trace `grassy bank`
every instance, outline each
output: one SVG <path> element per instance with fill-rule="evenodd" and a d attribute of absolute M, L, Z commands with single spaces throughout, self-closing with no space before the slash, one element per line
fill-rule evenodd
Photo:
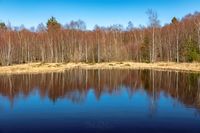
<path fill-rule="evenodd" d="M 150 69 L 166 71 L 177 71 L 196 72 L 200 72 L 200 63 L 179 63 L 167 62 L 147 63 L 124 62 L 110 62 L 108 63 L 34 63 L 24 64 L 9 66 L 0 67 L 0 74 L 12 74 L 31 73 L 40 73 L 57 72 L 61 72 L 70 69 L 115 69 Z"/>

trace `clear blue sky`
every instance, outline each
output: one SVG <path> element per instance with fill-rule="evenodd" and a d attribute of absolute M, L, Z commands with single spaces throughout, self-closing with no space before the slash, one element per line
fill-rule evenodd
<path fill-rule="evenodd" d="M 192 13 L 196 11 L 200 11 L 200 0 L 0 0 L 0 20 L 6 22 L 10 21 L 13 26 L 19 26 L 23 23 L 26 27 L 37 26 L 40 22 L 46 23 L 47 19 L 52 16 L 55 16 L 60 23 L 64 24 L 72 20 L 76 20 L 80 19 L 86 21 L 88 29 L 92 29 L 96 23 L 97 24 L 103 26 L 108 26 L 112 24 L 122 24 L 125 26 L 127 25 L 128 21 L 132 21 L 135 26 L 142 25 L 146 25 L 148 21 L 146 13 L 147 9 L 152 9 L 158 12 L 159 18 L 162 24 L 169 23 L 172 17 L 175 16 L 181 18 L 187 14 Z"/>

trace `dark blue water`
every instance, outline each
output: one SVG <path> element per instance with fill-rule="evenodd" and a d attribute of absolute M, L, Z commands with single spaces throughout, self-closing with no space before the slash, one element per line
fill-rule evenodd
<path fill-rule="evenodd" d="M 72 72 L 48 74 L 26 75 L 0 76 L 0 133 L 15 132 L 27 133 L 32 132 L 51 133 L 72 132 L 147 132 L 163 132 L 200 133 L 200 97 L 199 78 L 199 74 L 193 74 L 166 72 L 136 71 L 121 70 L 99 71 L 89 71 L 77 70 Z"/>

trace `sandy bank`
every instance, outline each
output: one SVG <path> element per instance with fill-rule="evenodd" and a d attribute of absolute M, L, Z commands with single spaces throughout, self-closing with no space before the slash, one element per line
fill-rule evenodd
<path fill-rule="evenodd" d="M 34 63 L 24 64 L 9 66 L 0 67 L 0 74 L 13 74 L 32 73 L 40 73 L 57 72 L 61 72 L 70 69 L 150 69 L 166 71 L 177 71 L 196 72 L 200 72 L 200 63 L 179 63 L 167 62 L 149 63 L 145 63 L 125 62 L 110 62 L 108 63 Z"/>

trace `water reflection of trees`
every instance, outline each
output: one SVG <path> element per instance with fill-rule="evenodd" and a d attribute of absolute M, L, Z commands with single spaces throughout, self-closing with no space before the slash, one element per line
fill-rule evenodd
<path fill-rule="evenodd" d="M 0 94 L 7 97 L 12 101 L 15 97 L 21 94 L 27 98 L 33 90 L 38 90 L 41 97 L 45 97 L 48 96 L 53 102 L 59 98 L 66 98 L 71 100 L 76 103 L 83 102 L 87 96 L 89 90 L 92 89 L 94 92 L 97 99 L 98 99 L 105 93 L 114 94 L 120 92 L 123 85 L 128 91 L 129 95 L 133 95 L 136 90 L 143 88 L 152 99 L 152 105 L 156 105 L 156 101 L 159 97 L 161 92 L 178 100 L 188 106 L 200 107 L 200 81 L 199 74 L 191 74 L 176 72 L 163 72 L 144 70 L 133 71 L 131 70 L 71 70 L 64 73 L 39 74 L 29 75 L 20 75 L 0 76 Z"/>

